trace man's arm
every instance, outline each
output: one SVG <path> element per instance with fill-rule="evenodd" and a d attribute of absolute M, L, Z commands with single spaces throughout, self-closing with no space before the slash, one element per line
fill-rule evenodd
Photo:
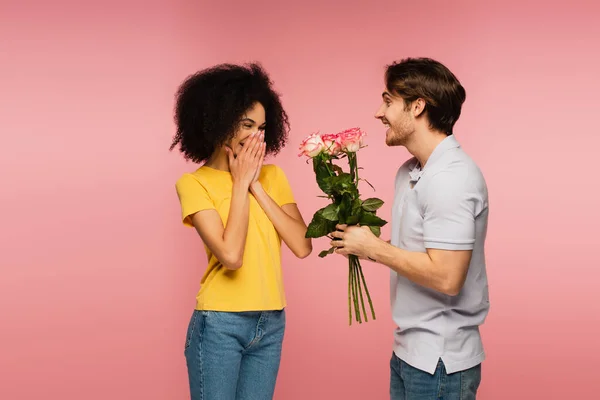
<path fill-rule="evenodd" d="M 410 280 L 421 285 L 448 295 L 458 295 L 465 281 L 471 257 L 472 251 L 468 250 L 454 251 L 450 250 L 430 249 L 425 253 L 406 251 L 377 238 L 368 227 L 362 227 L 339 225 L 337 231 L 332 233 L 332 237 L 342 239 L 332 241 L 331 245 L 336 247 L 336 253 L 344 255 L 352 254 L 385 265 Z"/>
<path fill-rule="evenodd" d="M 401 249 L 382 241 L 370 246 L 368 257 L 376 262 L 383 264 L 410 280 L 418 284 L 451 296 L 458 295 L 465 281 L 472 254 L 472 250 L 460 250 L 454 251 L 450 250 L 428 249 L 426 253 L 412 252 Z"/>
<path fill-rule="evenodd" d="M 451 170 L 441 172 L 433 176 L 421 194 L 423 205 L 423 239 L 426 252 L 411 252 L 393 246 L 377 238 L 368 227 L 354 227 L 338 226 L 339 232 L 335 232 L 331 235 L 342 240 L 333 240 L 331 245 L 337 247 L 336 252 L 340 254 L 353 254 L 371 259 L 387 266 L 413 282 L 449 295 L 457 295 L 465 283 L 475 241 L 475 218 L 481 210 L 483 205 L 476 181 L 476 176 L 470 175 L 466 165 L 457 165 Z"/>

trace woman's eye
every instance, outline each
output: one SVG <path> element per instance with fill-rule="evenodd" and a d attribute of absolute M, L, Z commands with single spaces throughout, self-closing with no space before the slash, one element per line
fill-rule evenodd
<path fill-rule="evenodd" d="M 252 127 L 252 125 L 245 124 L 244 127 L 244 128 L 249 129 L 253 128 Z"/>

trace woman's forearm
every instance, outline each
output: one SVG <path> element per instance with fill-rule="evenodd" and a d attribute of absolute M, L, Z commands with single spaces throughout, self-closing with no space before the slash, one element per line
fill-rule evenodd
<path fill-rule="evenodd" d="M 294 254 L 300 258 L 305 258 L 312 252 L 312 244 L 311 239 L 305 237 L 307 228 L 304 222 L 301 218 L 294 218 L 283 210 L 268 194 L 258 181 L 250 187 L 251 192 L 272 223 L 282 239 Z"/>
<path fill-rule="evenodd" d="M 231 269 L 237 269 L 241 267 L 242 263 L 248 230 L 249 216 L 249 197 L 248 186 L 241 183 L 234 183 L 228 218 L 223 234 L 223 240 L 225 249 L 227 249 L 227 267 Z"/>

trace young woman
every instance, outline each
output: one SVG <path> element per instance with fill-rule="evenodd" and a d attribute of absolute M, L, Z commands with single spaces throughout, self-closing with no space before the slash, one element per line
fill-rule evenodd
<path fill-rule="evenodd" d="M 275 154 L 285 145 L 289 128 L 288 118 L 266 72 L 257 63 L 246 66 L 223 64 L 199 72 L 185 80 L 177 94 L 176 115 L 177 131 L 170 149 L 178 146 L 185 158 L 203 165 L 193 172 L 183 174 L 176 184 L 184 225 L 195 228 L 204 244 L 208 259 L 208 267 L 202 279 L 186 338 L 185 349 L 192 400 L 271 399 L 275 388 L 285 327 L 285 298 L 281 267 L 281 240 L 300 258 L 308 257 L 312 250 L 311 240 L 304 237 L 307 227 L 296 205 L 289 183 L 282 169 L 274 165 L 263 165 L 264 155 Z"/>

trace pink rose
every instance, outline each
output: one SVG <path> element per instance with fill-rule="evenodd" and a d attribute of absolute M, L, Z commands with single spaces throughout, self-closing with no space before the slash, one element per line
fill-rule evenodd
<path fill-rule="evenodd" d="M 366 134 L 358 128 L 353 128 L 346 130 L 339 133 L 339 139 L 343 151 L 351 152 L 355 152 L 359 150 L 363 143 L 363 139 Z"/>
<path fill-rule="evenodd" d="M 325 149 L 330 155 L 337 155 L 342 149 L 342 145 L 338 134 L 322 134 L 321 137 L 323 141 Z"/>
<path fill-rule="evenodd" d="M 308 157 L 312 158 L 316 156 L 322 152 L 325 148 L 323 141 L 318 133 L 313 133 L 302 141 L 300 145 L 300 152 L 298 156 L 304 155 Z"/>

